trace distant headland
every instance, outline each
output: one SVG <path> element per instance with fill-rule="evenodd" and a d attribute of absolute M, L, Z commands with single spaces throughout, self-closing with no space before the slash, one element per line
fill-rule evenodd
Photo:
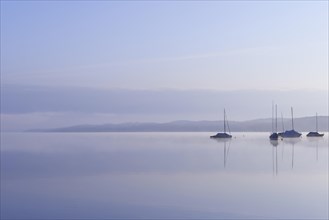
<path fill-rule="evenodd" d="M 120 124 L 109 123 L 98 125 L 78 125 L 65 127 L 46 129 L 39 129 L 27 130 L 30 132 L 213 132 L 222 130 L 222 121 L 196 121 L 180 120 L 165 123 L 141 122 L 120 123 Z M 232 132 L 271 132 L 271 121 L 270 117 L 265 119 L 259 119 L 243 121 L 230 121 L 230 127 Z M 300 118 L 295 118 L 295 126 L 299 131 L 306 132 L 313 130 L 315 117 L 302 117 Z M 328 132 L 329 130 L 329 116 L 318 116 L 318 127 L 319 131 Z M 283 124 L 285 129 L 290 129 L 290 119 L 283 119 Z M 282 130 L 281 123 L 278 126 L 278 131 Z"/>

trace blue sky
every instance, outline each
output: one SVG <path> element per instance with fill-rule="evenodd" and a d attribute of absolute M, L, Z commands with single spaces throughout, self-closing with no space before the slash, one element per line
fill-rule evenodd
<path fill-rule="evenodd" d="M 328 1 L 176 1 L 57 1 L 1 1 L 1 84 L 11 85 L 18 89 L 32 86 L 59 90 L 63 88 L 79 88 L 106 90 L 116 89 L 157 91 L 168 90 L 188 90 L 193 94 L 197 90 L 239 91 L 247 90 L 262 91 L 283 91 L 287 92 L 299 90 L 306 95 L 308 91 L 328 92 Z M 319 112 L 326 113 L 328 102 L 320 99 L 317 107 Z M 291 105 L 302 105 L 302 99 L 290 100 Z M 169 109 L 165 119 L 183 119 L 171 116 Z M 202 119 L 203 115 L 199 115 L 184 119 Z M 145 117 L 128 117 L 132 120 L 144 120 Z M 256 95 L 251 106 L 259 105 Z M 268 97 L 270 101 L 263 106 L 270 106 L 273 97 Z M 253 117 L 251 113 L 238 118 Z M 46 108 L 50 113 L 58 111 Z M 40 113 L 44 107 L 40 104 Z"/>
<path fill-rule="evenodd" d="M 256 1 L 182 2 L 116 1 L 112 2 L 74 1 L 69 2 L 59 1 L 50 2 L 30 1 L 25 2 L 21 1 L 13 2 L 2 2 L 1 12 L 2 74 L 4 82 L 21 84 L 83 86 L 89 87 L 154 89 L 161 88 L 192 89 L 196 88 L 213 89 L 327 89 L 328 83 L 323 79 L 327 79 L 328 37 L 328 1 L 293 1 L 289 2 L 277 1 Z M 216 83 L 224 79 L 227 83 L 220 85 Z"/>

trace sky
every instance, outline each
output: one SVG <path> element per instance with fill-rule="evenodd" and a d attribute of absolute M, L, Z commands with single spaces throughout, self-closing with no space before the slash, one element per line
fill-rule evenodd
<path fill-rule="evenodd" d="M 299 106 L 300 116 L 314 115 L 316 110 L 323 115 L 328 115 L 328 1 L 153 1 L 1 1 L 1 114 L 4 121 L 2 127 L 18 128 L 24 125 L 28 127 L 47 127 L 84 123 L 97 123 L 133 121 L 167 121 L 185 119 L 192 120 L 215 119 L 224 106 L 231 108 L 232 116 L 238 120 L 271 116 L 271 103 L 273 99 L 288 113 L 288 105 Z M 92 97 L 98 103 L 107 102 L 110 107 L 101 107 L 90 110 L 88 97 Z M 208 94 L 218 93 L 218 99 L 214 98 L 215 106 L 209 101 L 202 102 Z M 164 92 L 166 97 L 161 109 L 155 108 L 153 100 L 162 99 Z M 248 102 L 244 102 L 245 91 L 249 91 Z M 74 121 L 70 121 L 73 115 L 82 115 Z M 193 103 L 184 109 L 184 102 Z M 78 102 L 77 107 L 71 108 L 72 103 Z M 322 99 L 314 100 L 315 93 Z M 108 100 L 121 100 L 120 104 Z M 51 101 L 39 101 L 51 97 Z M 110 108 L 116 105 L 116 111 Z M 183 106 L 178 109 L 172 106 Z"/>

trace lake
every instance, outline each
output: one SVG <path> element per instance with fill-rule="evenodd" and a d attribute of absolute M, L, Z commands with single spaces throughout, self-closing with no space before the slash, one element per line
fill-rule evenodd
<path fill-rule="evenodd" d="M 267 133 L 234 133 L 231 141 L 221 141 L 208 138 L 214 133 L 204 132 L 186 132 L 168 133 L 154 132 L 150 133 L 1 133 L 1 219 L 52 219 L 56 218 L 69 219 L 75 218 L 102 219 L 126 218 L 137 219 L 153 218 L 170 219 L 184 218 L 221 219 L 267 219 L 328 219 L 328 132 L 321 138 L 307 138 L 304 133 L 302 138 L 280 140 L 276 143 L 270 142 Z"/>

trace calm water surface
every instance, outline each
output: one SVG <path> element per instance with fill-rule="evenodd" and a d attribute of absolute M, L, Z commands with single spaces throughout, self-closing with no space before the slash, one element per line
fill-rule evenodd
<path fill-rule="evenodd" d="M 198 218 L 253 219 L 257 218 L 282 219 L 292 218 L 297 219 L 328 219 L 328 133 L 322 138 L 306 138 L 304 133 L 301 139 L 281 140 L 277 143 L 270 143 L 267 133 L 236 133 L 231 141 L 219 141 L 208 138 L 213 133 L 198 133 L 1 133 L 1 218 L 27 218 L 31 219 L 64 218 Z"/>

